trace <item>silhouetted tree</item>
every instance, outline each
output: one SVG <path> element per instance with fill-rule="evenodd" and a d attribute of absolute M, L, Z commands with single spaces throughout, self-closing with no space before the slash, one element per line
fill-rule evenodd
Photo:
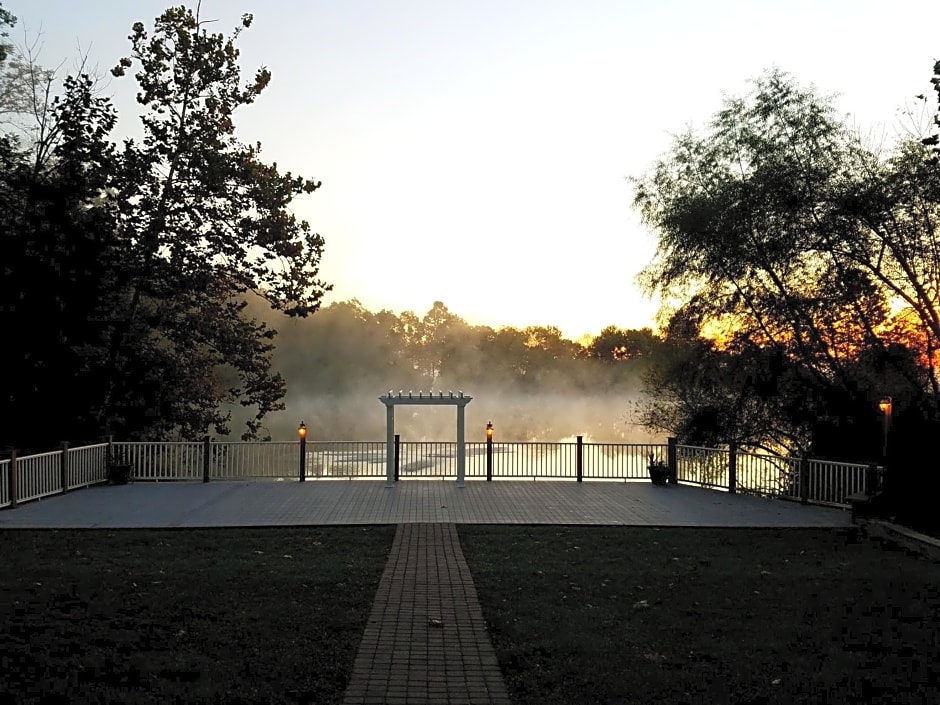
<path fill-rule="evenodd" d="M 854 431 L 842 440 L 860 446 L 869 433 L 878 390 L 872 390 L 860 361 L 866 352 L 898 365 L 893 376 L 880 378 L 881 392 L 920 400 L 936 410 L 936 378 L 932 363 L 939 344 L 938 303 L 940 260 L 934 247 L 940 191 L 924 145 L 905 141 L 888 160 L 868 151 L 836 115 L 831 101 L 776 70 L 756 79 L 753 93 L 741 98 L 729 98 L 701 137 L 690 130 L 676 139 L 667 157 L 656 163 L 647 175 L 636 180 L 635 204 L 660 240 L 655 260 L 644 270 L 641 281 L 648 290 L 681 302 L 668 327 L 670 335 L 692 340 L 703 334 L 721 341 L 731 355 L 706 356 L 692 369 L 714 366 L 718 388 L 752 396 L 732 403 L 730 408 L 756 403 L 765 410 L 752 416 L 787 426 L 777 437 L 816 438 L 821 418 L 846 419 L 855 414 Z M 762 395 L 746 381 L 751 375 L 735 368 L 759 360 L 765 348 L 800 380 L 785 391 L 798 399 Z M 709 418 L 731 438 L 749 437 L 724 403 Z M 884 354 L 897 345 L 917 352 L 928 375 L 913 372 L 903 356 Z M 812 409 L 816 420 L 809 425 L 800 408 Z M 905 318 L 913 322 L 899 335 L 899 325 Z M 791 447 L 806 448 L 804 439 Z"/>
<path fill-rule="evenodd" d="M 21 447 L 48 440 L 47 421 L 51 408 L 69 413 L 63 428 L 73 441 L 112 432 L 124 437 L 193 437 L 211 430 L 228 434 L 231 404 L 248 408 L 244 437 L 258 436 L 264 416 L 283 406 L 284 381 L 271 367 L 274 329 L 246 313 L 248 297 L 258 296 L 275 310 L 300 318 L 317 310 L 326 286 L 316 278 L 324 241 L 286 208 L 293 198 L 313 192 L 320 183 L 286 173 L 260 161 L 260 144 L 244 145 L 233 134 L 236 110 L 254 102 L 271 78 L 264 68 L 243 86 L 234 41 L 252 19 L 246 14 L 231 38 L 208 33 L 196 10 L 172 7 L 157 18 L 152 35 L 138 22 L 131 33 L 132 53 L 112 70 L 119 77 L 136 63 L 144 139 L 124 141 L 119 149 L 108 138 L 117 118 L 108 100 L 96 95 L 90 77 L 67 78 L 64 95 L 51 102 L 49 128 L 38 131 L 39 139 L 24 152 L 9 135 L 0 143 L 3 234 L 6 269 L 0 303 L 4 329 L 20 331 L 12 348 L 20 371 L 1 398 L 3 418 L 16 420 L 4 430 L 4 441 Z"/>

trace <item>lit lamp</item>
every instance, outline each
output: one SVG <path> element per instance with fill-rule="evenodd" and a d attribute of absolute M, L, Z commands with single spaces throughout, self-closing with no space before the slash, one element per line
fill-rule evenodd
<path fill-rule="evenodd" d="M 493 437 L 494 429 L 492 422 L 487 422 L 486 427 L 486 436 L 488 441 L 492 441 Z"/>
<path fill-rule="evenodd" d="M 887 458 L 888 435 L 890 422 L 893 410 L 893 404 L 892 397 L 888 396 L 880 400 L 878 407 L 883 415 L 883 458 Z"/>
<path fill-rule="evenodd" d="M 300 441 L 300 456 L 299 481 L 304 482 L 306 473 L 305 469 L 306 461 L 306 444 L 307 428 L 303 420 L 299 425 L 297 431 Z"/>

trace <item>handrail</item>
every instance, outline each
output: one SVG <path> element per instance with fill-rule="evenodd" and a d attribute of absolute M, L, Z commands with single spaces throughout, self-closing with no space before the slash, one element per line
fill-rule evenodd
<path fill-rule="evenodd" d="M 649 460 L 674 462 L 677 481 L 725 491 L 801 500 L 810 503 L 848 508 L 848 496 L 873 489 L 871 483 L 879 483 L 884 468 L 869 465 L 789 457 L 743 451 L 687 445 L 603 443 L 584 443 L 579 437 L 578 442 L 466 442 L 466 479 L 532 479 L 614 481 L 647 480 Z M 257 442 L 205 441 L 195 442 L 112 442 L 73 448 L 0 460 L 0 508 L 109 481 L 109 468 L 118 462 L 129 466 L 133 481 L 195 481 L 280 479 L 352 480 L 385 478 L 387 451 L 385 441 L 325 441 Z M 452 441 L 399 441 L 397 479 L 455 478 L 457 445 Z"/>

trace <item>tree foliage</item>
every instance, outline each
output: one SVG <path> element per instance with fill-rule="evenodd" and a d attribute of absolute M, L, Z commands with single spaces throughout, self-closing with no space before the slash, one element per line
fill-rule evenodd
<path fill-rule="evenodd" d="M 667 312 L 669 336 L 697 350 L 702 336 L 719 342 L 689 359 L 687 396 L 679 395 L 668 375 L 682 370 L 664 363 L 651 381 L 652 403 L 649 419 L 670 419 L 675 429 L 702 429 L 701 418 L 712 418 L 710 439 L 754 443 L 759 439 L 801 453 L 821 444 L 821 428 L 854 426 L 855 453 L 870 453 L 868 444 L 856 442 L 877 427 L 877 398 L 891 393 L 900 402 L 896 408 L 937 411 L 936 353 L 940 344 L 940 252 L 937 248 L 940 180 L 926 144 L 906 139 L 887 155 L 866 147 L 836 112 L 832 98 L 800 85 L 782 71 L 772 70 L 754 80 L 752 93 L 728 99 L 702 134 L 691 130 L 675 138 L 669 154 L 635 182 L 635 205 L 659 242 L 655 258 L 640 276 L 645 289 L 680 304 Z M 700 384 L 694 372 L 703 365 L 716 371 L 712 388 L 693 404 L 689 401 Z"/>
<path fill-rule="evenodd" d="M 13 15 L 0 4 L 0 63 L 6 61 L 10 53 L 11 47 L 8 41 L 9 33 L 9 29 L 15 25 L 17 18 Z"/>
<path fill-rule="evenodd" d="M 5 330 L 38 330 L 36 336 L 18 335 L 8 350 L 29 372 L 10 383 L 3 397 L 4 418 L 15 419 L 5 433 L 7 443 L 33 447 L 47 439 L 43 420 L 52 408 L 68 411 L 70 440 L 89 440 L 110 432 L 125 437 L 194 437 L 210 431 L 228 433 L 233 404 L 249 409 L 243 436 L 256 437 L 266 414 L 283 407 L 284 381 L 270 366 L 275 330 L 248 311 L 252 297 L 293 318 L 315 313 L 328 286 L 316 278 L 325 241 L 288 209 L 294 198 L 314 192 L 321 184 L 262 162 L 260 144 L 245 145 L 236 138 L 234 120 L 239 109 L 254 103 L 271 78 L 264 68 L 243 84 L 234 40 L 252 23 L 248 14 L 230 37 L 208 32 L 196 9 L 171 8 L 158 17 L 151 33 L 137 22 L 130 36 L 132 52 L 112 72 L 120 77 L 136 64 L 143 138 L 116 144 L 110 136 L 118 119 L 108 99 L 94 93 L 94 80 L 85 74 L 66 79 L 62 93 L 48 104 L 49 126 L 28 146 L 8 137 L 2 143 L 2 230 L 7 258 L 1 305 Z"/>
<path fill-rule="evenodd" d="M 933 117 L 934 133 L 923 139 L 922 142 L 925 146 L 932 147 L 936 150 L 940 150 L 940 59 L 934 63 L 933 71 L 933 75 L 930 81 L 933 89 L 937 93 L 936 111 Z"/>

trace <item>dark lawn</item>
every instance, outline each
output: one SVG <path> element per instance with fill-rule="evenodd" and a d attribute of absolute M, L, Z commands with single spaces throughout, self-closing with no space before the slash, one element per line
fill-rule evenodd
<path fill-rule="evenodd" d="M 855 539 L 848 530 L 661 529 L 625 527 L 566 527 L 462 526 L 458 529 L 511 696 L 520 704 L 647 703 L 940 703 L 940 565 L 891 547 Z"/>
<path fill-rule="evenodd" d="M 172 530 L 0 531 L 0 703 L 45 703 L 337 703 L 341 700 L 396 527 L 362 527 Z"/>

